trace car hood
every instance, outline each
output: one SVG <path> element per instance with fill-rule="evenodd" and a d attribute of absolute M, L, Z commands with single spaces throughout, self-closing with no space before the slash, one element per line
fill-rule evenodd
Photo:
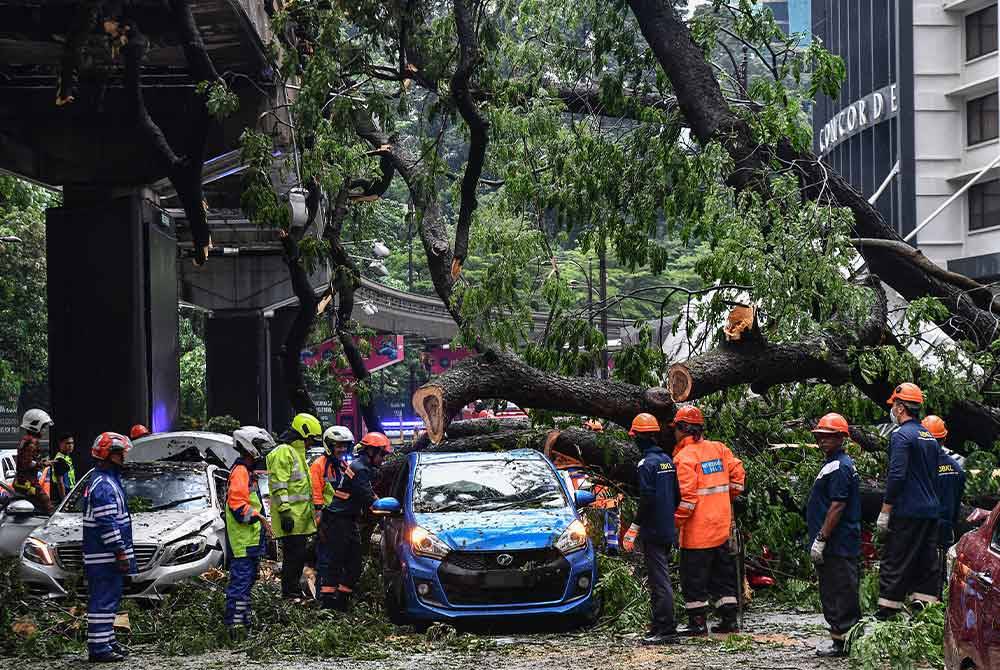
<path fill-rule="evenodd" d="M 134 514 L 132 518 L 133 544 L 165 544 L 198 531 L 204 527 L 218 521 L 221 527 L 222 522 L 217 510 L 209 509 L 195 511 L 167 510 Z M 74 513 L 56 513 L 46 525 L 34 531 L 31 536 L 48 543 L 53 544 L 82 541 L 82 515 Z"/>
<path fill-rule="evenodd" d="M 547 547 L 553 544 L 576 517 L 569 507 L 560 509 L 482 511 L 431 513 L 414 514 L 415 522 L 455 549 L 484 551 L 531 549 Z"/>

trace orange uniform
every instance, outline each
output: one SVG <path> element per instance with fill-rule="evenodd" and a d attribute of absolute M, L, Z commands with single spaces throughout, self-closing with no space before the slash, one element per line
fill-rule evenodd
<path fill-rule="evenodd" d="M 705 440 L 695 441 L 695 437 L 688 435 L 676 445 L 673 456 L 681 496 L 681 500 L 675 513 L 675 522 L 679 535 L 679 547 L 689 549 L 705 549 L 717 547 L 726 543 L 730 535 L 732 522 L 731 500 L 744 491 L 745 475 L 742 461 L 735 456 L 726 445 L 720 442 Z"/>

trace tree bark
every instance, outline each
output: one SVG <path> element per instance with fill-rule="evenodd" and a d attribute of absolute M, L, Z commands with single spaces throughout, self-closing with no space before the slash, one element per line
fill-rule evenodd
<path fill-rule="evenodd" d="M 432 442 L 440 444 L 453 417 L 468 403 L 481 398 L 501 398 L 514 402 L 520 407 L 559 411 L 607 419 L 627 428 L 637 413 L 649 412 L 665 423 L 673 416 L 674 407 L 665 388 L 645 389 L 624 383 L 583 377 L 569 377 L 541 371 L 530 366 L 512 353 L 489 351 L 465 360 L 418 389 L 413 398 L 413 406 L 424 422 Z"/>

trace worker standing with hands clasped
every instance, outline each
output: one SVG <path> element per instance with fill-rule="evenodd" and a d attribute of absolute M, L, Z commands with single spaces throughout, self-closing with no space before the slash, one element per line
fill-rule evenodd
<path fill-rule="evenodd" d="M 921 423 L 938 442 L 941 447 L 938 456 L 938 468 L 936 480 L 936 490 L 940 505 L 939 529 L 937 542 L 939 579 L 937 596 L 941 598 L 944 583 L 949 579 L 946 573 L 947 551 L 956 541 L 955 533 L 966 483 L 966 473 L 959 463 L 943 449 L 948 432 L 945 422 L 937 415 L 928 415 Z"/>
<path fill-rule="evenodd" d="M 886 535 L 881 562 L 877 619 L 886 620 L 902 610 L 906 597 L 919 606 L 938 601 L 937 543 L 940 506 L 936 491 L 936 485 L 940 447 L 936 439 L 919 422 L 923 393 L 914 383 L 904 383 L 897 386 L 889 400 L 891 421 L 897 427 L 890 437 L 889 450 L 889 465 L 883 505 L 877 523 L 878 530 Z"/>
<path fill-rule="evenodd" d="M 306 561 L 308 536 L 315 533 L 316 527 L 312 504 L 312 494 L 306 457 L 306 450 L 321 438 L 322 428 L 318 418 L 306 413 L 300 413 L 293 418 L 290 428 L 282 437 L 285 442 L 279 445 L 268 454 L 266 460 L 269 473 L 270 503 L 271 514 L 279 519 L 272 529 L 281 543 L 283 556 L 281 571 L 282 597 L 291 599 L 303 597 L 300 581 Z"/>
<path fill-rule="evenodd" d="M 859 595 L 859 571 L 858 560 L 861 544 L 859 477 L 852 459 L 844 451 L 844 443 L 849 433 L 848 421 L 839 414 L 831 413 L 822 417 L 812 432 L 826 459 L 812 486 L 807 505 L 807 523 L 811 559 L 815 565 L 824 617 L 830 628 L 831 644 L 816 649 L 816 656 L 827 657 L 846 656 L 845 642 L 847 633 L 861 618 Z"/>
<path fill-rule="evenodd" d="M 224 622 L 232 638 L 236 636 L 237 626 L 244 625 L 244 631 L 251 626 L 250 596 L 252 587 L 258 576 L 259 563 L 265 552 L 265 540 L 273 532 L 263 512 L 263 507 L 259 495 L 256 462 L 276 444 L 270 434 L 260 427 L 246 426 L 233 432 L 234 446 L 240 455 L 229 472 L 225 518 L 227 539 L 231 556 L 229 582 L 226 589 L 226 600 Z"/>
<path fill-rule="evenodd" d="M 673 644 L 679 641 L 674 613 L 674 601 L 669 572 L 669 555 L 675 540 L 674 514 L 680 494 L 673 460 L 655 443 L 655 437 L 660 431 L 660 424 L 652 414 L 642 413 L 634 418 L 629 432 L 644 455 L 637 465 L 640 497 L 638 512 L 623 540 L 624 551 L 632 551 L 637 538 L 641 546 L 648 576 L 652 609 L 652 620 L 649 634 L 642 639 L 643 644 Z"/>
<path fill-rule="evenodd" d="M 106 432 L 96 437 L 90 452 L 95 461 L 94 473 L 84 489 L 82 501 L 83 539 L 82 550 L 88 589 L 88 649 L 90 662 L 120 662 L 128 656 L 128 651 L 115 639 L 114 622 L 119 608 L 126 574 L 135 574 L 136 566 L 133 549 L 131 518 L 127 505 L 127 498 L 119 475 L 126 456 L 132 445 L 128 438 L 117 433 Z"/>
<path fill-rule="evenodd" d="M 323 597 L 323 607 L 345 611 L 349 610 L 351 598 L 360 576 L 362 559 L 359 521 L 362 515 L 376 499 L 372 484 L 373 477 L 393 448 L 388 438 L 380 432 L 370 432 L 364 436 L 359 446 L 359 452 L 345 469 L 342 485 L 328 506 L 324 509 L 322 525 L 329 538 L 330 548 L 328 573 L 322 583 L 327 590 Z"/>
<path fill-rule="evenodd" d="M 316 545 L 316 570 L 319 589 L 318 598 L 324 608 L 331 609 L 336 605 L 337 583 L 329 583 L 329 560 L 334 534 L 329 526 L 329 518 L 327 525 L 323 524 L 322 510 L 331 503 L 335 495 L 340 496 L 346 495 L 342 489 L 347 456 L 354 445 L 354 438 L 352 432 L 344 426 L 331 426 L 324 432 L 323 439 L 325 453 L 314 461 L 310 467 L 313 501 L 318 533 Z"/>
<path fill-rule="evenodd" d="M 732 500 L 743 492 L 745 479 L 743 464 L 724 443 L 703 439 L 705 423 L 701 410 L 694 406 L 679 407 L 672 423 L 676 442 L 673 456 L 681 497 L 674 517 L 679 536 L 681 581 L 689 623 L 684 635 L 703 635 L 708 633 L 707 616 L 711 598 L 722 622 L 713 631 L 721 633 L 738 632 L 737 565 L 728 547 L 733 523 Z"/>

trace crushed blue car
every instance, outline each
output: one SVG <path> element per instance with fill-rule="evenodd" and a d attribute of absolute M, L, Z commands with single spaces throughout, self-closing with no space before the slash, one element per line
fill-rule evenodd
<path fill-rule="evenodd" d="M 493 453 L 411 453 L 392 486 L 392 497 L 379 499 L 373 509 L 384 518 L 381 543 L 386 610 L 395 623 L 540 616 L 560 616 L 582 625 L 596 621 L 600 605 L 594 591 L 597 575 L 596 553 L 577 510 L 595 502 L 590 492 L 573 492 L 548 459 L 532 449 Z"/>

